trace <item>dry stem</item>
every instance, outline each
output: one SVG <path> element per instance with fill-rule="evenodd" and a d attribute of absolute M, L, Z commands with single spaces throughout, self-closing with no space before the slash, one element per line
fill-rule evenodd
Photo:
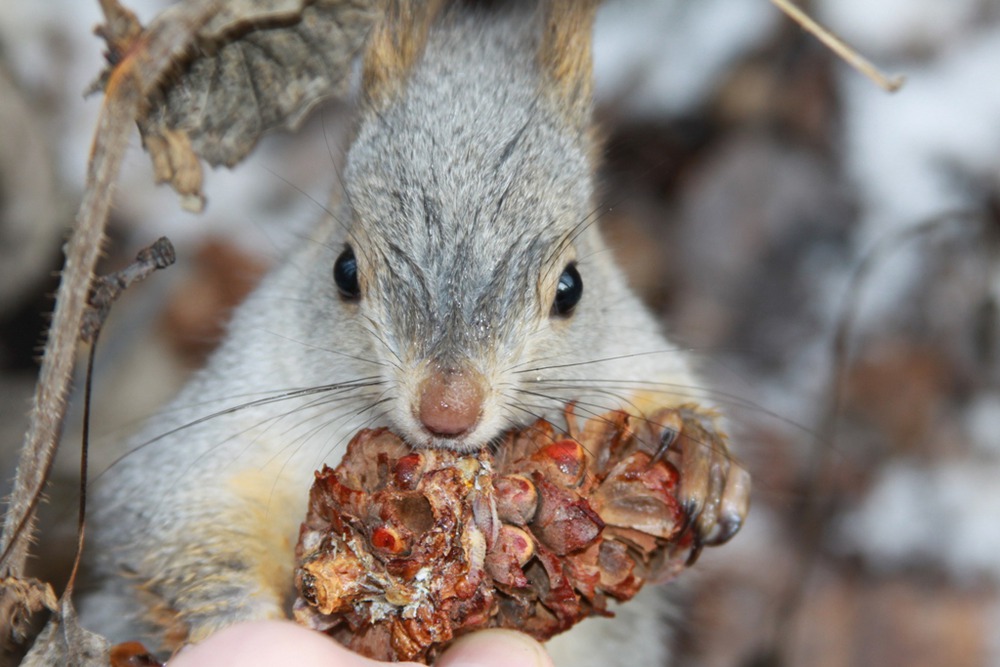
<path fill-rule="evenodd" d="M 219 0 L 182 3 L 162 14 L 151 26 L 136 37 L 134 45 L 116 65 L 107 81 L 105 96 L 88 166 L 87 185 L 66 250 L 66 257 L 33 402 L 30 424 L 25 436 L 11 498 L 4 517 L 3 533 L 0 537 L 0 577 L 22 578 L 35 523 L 35 506 L 47 480 L 62 429 L 80 333 L 95 266 L 101 250 L 113 189 L 135 120 L 146 99 L 162 76 L 195 39 L 196 31 L 219 7 Z M 0 635 L 5 637 L 13 628 L 7 627 L 20 603 L 12 588 L 3 587 L 0 591 Z M 116 23 L 125 13 L 113 0 L 102 0 L 110 30 L 118 30 Z"/>
<path fill-rule="evenodd" d="M 812 34 L 843 60 L 870 79 L 887 92 L 895 92 L 901 88 L 905 81 L 903 76 L 888 77 L 883 73 L 872 63 L 838 37 L 818 23 L 807 14 L 788 0 L 771 0 L 771 2 L 804 29 Z"/>

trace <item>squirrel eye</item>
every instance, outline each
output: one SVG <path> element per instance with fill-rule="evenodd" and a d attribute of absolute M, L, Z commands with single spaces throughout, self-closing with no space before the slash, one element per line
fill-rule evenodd
<path fill-rule="evenodd" d="M 336 285 L 341 296 L 344 300 L 353 301 L 360 299 L 361 293 L 358 277 L 357 261 L 353 249 L 347 245 L 334 264 L 333 275 Z"/>
<path fill-rule="evenodd" d="M 580 300 L 583 292 L 583 284 L 582 279 L 574 263 L 570 263 L 565 268 L 559 279 L 552 308 L 552 315 L 563 317 L 568 317 Z"/>

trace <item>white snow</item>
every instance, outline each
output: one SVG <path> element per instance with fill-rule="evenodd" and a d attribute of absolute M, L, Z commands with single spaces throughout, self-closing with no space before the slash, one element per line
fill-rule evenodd
<path fill-rule="evenodd" d="M 1000 485 L 1000 462 L 972 461 L 936 463 L 928 467 L 909 462 L 895 462 L 886 466 L 869 494 L 858 508 L 843 517 L 836 539 L 842 551 L 863 554 L 876 570 L 889 570 L 916 564 L 933 564 L 948 570 L 957 580 L 971 583 L 986 577 L 1000 583 Z"/>
<path fill-rule="evenodd" d="M 943 48 L 933 60 L 900 65 L 907 77 L 906 87 L 892 96 L 844 66 L 841 88 L 845 110 L 844 163 L 860 204 L 862 227 L 854 239 L 860 257 L 887 239 L 898 238 L 899 233 L 950 212 L 966 210 L 981 203 L 970 201 L 970 192 L 989 184 L 1000 185 L 1000 87 L 994 83 L 1000 56 L 1000 25 L 994 25 Z M 900 245 L 881 260 L 867 285 L 859 310 L 860 325 L 865 328 L 896 308 L 900 297 L 920 274 L 923 258 L 918 244 Z"/>
<path fill-rule="evenodd" d="M 618 0 L 604 4 L 598 16 L 594 42 L 594 54 L 596 89 L 599 99 L 620 110 L 642 117 L 681 114 L 701 103 L 730 63 L 769 36 L 780 21 L 780 13 L 763 0 Z"/>
<path fill-rule="evenodd" d="M 969 434 L 970 444 L 980 456 L 1000 463 L 1000 390 L 988 393 L 984 393 L 974 398 L 971 404 L 966 411 L 966 428 Z"/>
<path fill-rule="evenodd" d="M 874 2 L 867 0 L 822 0 L 816 4 L 816 17 L 841 37 L 871 56 L 893 56 L 904 52 L 924 50 L 962 38 L 969 25 L 973 25 L 990 0 L 881 0 Z"/>
<path fill-rule="evenodd" d="M 868 223 L 867 241 L 894 230 L 919 223 L 940 212 L 967 204 L 961 176 L 971 176 L 995 182 L 1000 174 L 1000 86 L 996 85 L 997 66 L 1000 61 L 1000 25 L 946 49 L 939 58 L 925 64 L 904 66 L 908 82 L 901 92 L 890 96 L 853 72 L 843 74 L 843 85 L 847 115 L 845 160 L 862 198 Z"/>

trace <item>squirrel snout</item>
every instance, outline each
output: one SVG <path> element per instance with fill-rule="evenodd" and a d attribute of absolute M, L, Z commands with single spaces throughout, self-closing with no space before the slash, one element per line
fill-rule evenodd
<path fill-rule="evenodd" d="M 432 434 L 443 437 L 458 437 L 472 430 L 478 422 L 482 411 L 485 389 L 485 378 L 481 373 L 469 368 L 439 368 L 433 369 L 421 383 L 419 389 L 419 399 L 418 418 L 422 425 Z"/>

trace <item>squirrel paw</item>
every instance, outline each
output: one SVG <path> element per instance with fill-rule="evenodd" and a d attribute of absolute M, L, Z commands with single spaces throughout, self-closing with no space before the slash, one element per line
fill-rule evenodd
<path fill-rule="evenodd" d="M 680 474 L 680 490 L 678 495 L 687 516 L 686 531 L 692 532 L 693 544 L 688 564 L 693 564 L 703 547 L 723 544 L 733 537 L 741 527 L 749 510 L 751 482 L 749 473 L 728 450 L 725 437 L 715 427 L 712 416 L 684 407 L 673 420 L 667 420 L 660 432 L 660 446 L 658 455 L 667 457 L 677 468 Z"/>

